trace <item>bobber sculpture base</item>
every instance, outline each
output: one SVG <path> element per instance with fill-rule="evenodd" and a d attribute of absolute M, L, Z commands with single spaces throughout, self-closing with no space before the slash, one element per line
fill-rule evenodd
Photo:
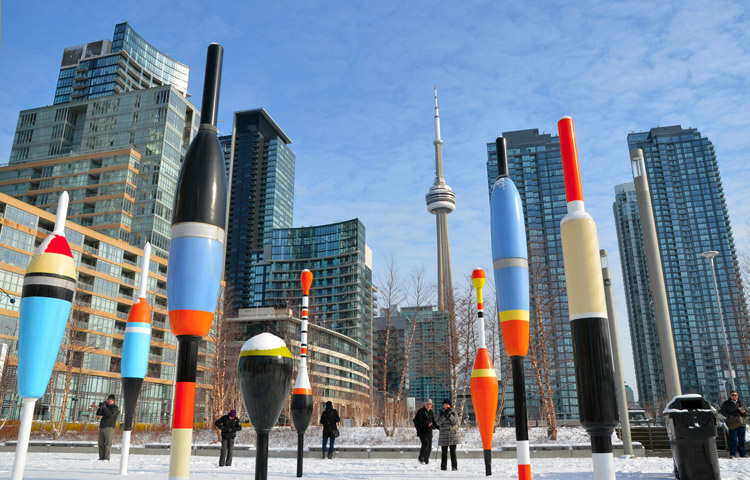
<path fill-rule="evenodd" d="M 610 433 L 609 435 L 598 436 L 591 435 L 592 449 L 592 456 L 594 480 L 616 480 L 613 453 Z"/>
<path fill-rule="evenodd" d="M 525 379 L 523 362 L 524 356 L 512 356 L 511 361 L 514 396 L 514 407 L 516 414 L 516 419 L 515 424 L 518 473 L 519 480 L 531 480 L 530 455 L 528 437 L 528 425 L 526 399 Z"/>
<path fill-rule="evenodd" d="M 492 451 L 490 450 L 483 450 L 484 454 L 484 458 L 485 466 L 486 476 L 491 476 L 492 474 L 492 470 L 491 466 L 492 460 Z"/>
<path fill-rule="evenodd" d="M 121 462 L 120 466 L 119 475 L 127 475 L 128 471 L 129 447 L 130 449 L 131 431 L 129 430 L 124 430 L 122 434 L 121 458 Z"/>
<path fill-rule="evenodd" d="M 255 480 L 267 480 L 268 462 L 268 456 L 269 434 L 268 432 L 257 432 L 256 451 L 256 457 Z"/>
<path fill-rule="evenodd" d="M 298 433 L 298 438 L 297 461 L 297 470 L 296 477 L 303 477 L 303 462 L 304 440 L 304 433 Z"/>
<path fill-rule="evenodd" d="M 290 410 L 294 426 L 297 431 L 298 435 L 297 466 L 297 477 L 303 477 L 303 472 L 304 434 L 309 425 L 312 416 L 313 404 L 313 398 L 311 394 L 306 394 L 292 393 L 291 406 Z M 307 374 L 306 367 L 300 368 L 300 375 L 304 375 L 304 380 L 307 381 Z"/>
<path fill-rule="evenodd" d="M 23 398 L 22 416 L 19 428 L 19 432 L 11 479 L 14 480 L 22 480 L 24 472 L 25 465 L 34 411 L 37 398 Z"/>

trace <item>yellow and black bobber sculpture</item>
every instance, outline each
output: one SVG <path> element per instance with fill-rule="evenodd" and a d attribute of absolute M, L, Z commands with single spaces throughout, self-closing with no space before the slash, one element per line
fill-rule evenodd
<path fill-rule="evenodd" d="M 266 480 L 268 467 L 268 446 L 269 432 L 277 422 L 281 411 L 287 398 L 292 378 L 293 362 L 291 353 L 282 339 L 269 333 L 263 333 L 247 340 L 241 348 L 238 364 L 238 382 L 244 405 L 251 423 L 257 432 L 255 480 Z"/>
<path fill-rule="evenodd" d="M 591 216 L 585 211 L 573 121 L 570 117 L 563 117 L 558 123 L 559 135 L 568 211 L 561 221 L 561 233 L 571 333 L 573 348 L 580 422 L 591 438 L 594 480 L 615 480 L 612 440 L 612 435 L 619 422 L 615 395 L 614 372 L 596 224 Z"/>

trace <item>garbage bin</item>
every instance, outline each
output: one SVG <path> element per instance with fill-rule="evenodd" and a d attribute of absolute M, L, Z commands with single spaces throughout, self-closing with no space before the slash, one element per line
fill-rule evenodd
<path fill-rule="evenodd" d="M 720 480 L 720 476 L 716 443 L 716 412 L 707 400 L 700 395 L 694 394 L 675 396 L 662 413 L 666 418 L 666 423 L 675 466 L 675 477 L 682 480 Z"/>

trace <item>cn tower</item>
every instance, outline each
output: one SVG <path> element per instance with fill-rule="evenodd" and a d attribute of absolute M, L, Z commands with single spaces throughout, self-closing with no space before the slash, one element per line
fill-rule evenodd
<path fill-rule="evenodd" d="M 436 216 L 437 232 L 437 247 L 438 273 L 437 277 L 438 293 L 438 310 L 443 311 L 452 304 L 453 299 L 449 241 L 447 222 L 447 215 L 455 210 L 456 195 L 446 183 L 443 177 L 442 152 L 442 140 L 440 136 L 440 122 L 437 99 L 437 89 L 435 84 L 435 113 L 434 117 L 435 127 L 435 138 L 433 142 L 435 149 L 436 176 L 433 184 L 426 196 L 427 210 Z"/>

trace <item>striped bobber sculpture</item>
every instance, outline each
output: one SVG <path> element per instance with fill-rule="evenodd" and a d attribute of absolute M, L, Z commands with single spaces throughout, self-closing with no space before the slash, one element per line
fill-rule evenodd
<path fill-rule="evenodd" d="M 172 480 L 189 478 L 196 389 L 196 380 L 199 342 L 210 330 L 216 310 L 223 270 L 227 193 L 227 180 L 224 156 L 218 139 L 216 123 L 223 51 L 220 45 L 212 43 L 208 48 L 201 114 L 201 124 L 187 151 L 177 183 L 168 263 L 167 294 L 170 329 L 177 338 L 178 345 L 169 474 Z"/>
<path fill-rule="evenodd" d="M 499 386 L 497 376 L 489 353 L 486 346 L 483 307 L 483 297 L 482 292 L 485 282 L 485 272 L 479 267 L 472 272 L 472 281 L 477 293 L 477 319 L 480 345 L 474 363 L 470 381 L 471 397 L 482 442 L 484 453 L 485 471 L 487 476 L 492 475 L 491 464 L 491 457 L 492 441 L 497 411 Z"/>
<path fill-rule="evenodd" d="M 311 422 L 313 407 L 313 397 L 307 369 L 308 337 L 309 293 L 313 279 L 312 271 L 306 269 L 301 274 L 301 285 L 303 294 L 302 298 L 300 360 L 298 373 L 293 390 L 290 409 L 293 423 L 298 434 L 297 467 L 297 477 L 303 477 L 303 466 L 304 434 Z"/>
<path fill-rule="evenodd" d="M 495 139 L 498 162 L 498 177 L 493 186 L 491 200 L 491 233 L 493 264 L 497 301 L 504 347 L 511 361 L 514 408 L 516 416 L 515 423 L 518 476 L 519 480 L 529 480 L 531 475 L 526 398 L 526 391 L 523 361 L 528 351 L 529 343 L 529 285 L 527 248 L 523 210 L 520 194 L 509 175 L 507 160 L 506 141 L 502 136 Z"/>
<path fill-rule="evenodd" d="M 561 221 L 561 235 L 576 379 L 579 413 L 581 424 L 590 436 L 591 440 L 594 480 L 615 480 L 615 475 L 612 442 L 612 435 L 619 422 L 616 401 L 613 360 L 608 327 L 608 320 L 596 224 L 590 215 L 585 211 L 573 121 L 570 117 L 563 117 L 558 123 L 559 136 L 568 212 Z"/>
<path fill-rule="evenodd" d="M 137 300 L 133 304 L 129 313 L 126 325 L 122 350 L 121 373 L 122 380 L 124 420 L 122 424 L 123 431 L 122 436 L 120 475 L 126 475 L 128 470 L 128 461 L 133 419 L 138 398 L 140 394 L 147 369 L 150 348 L 151 330 L 151 310 L 146 297 L 147 283 L 149 272 L 151 245 L 147 242 L 144 247 L 143 252 L 141 275 Z"/>
<path fill-rule="evenodd" d="M 18 347 L 18 369 L 17 380 L 19 397 L 24 398 L 16 450 L 11 479 L 22 480 L 36 400 L 43 396 L 48 385 L 67 324 L 76 287 L 76 270 L 71 250 L 65 236 L 64 231 L 69 198 L 67 192 L 61 192 L 53 231 L 38 247 L 27 268 L 24 278 L 20 311 Z"/>

